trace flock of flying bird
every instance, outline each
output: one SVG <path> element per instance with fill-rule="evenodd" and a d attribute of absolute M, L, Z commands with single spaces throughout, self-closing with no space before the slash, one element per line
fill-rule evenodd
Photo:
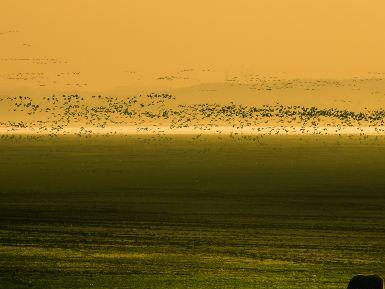
<path fill-rule="evenodd" d="M 31 83 L 31 82 L 35 83 L 41 87 L 43 87 L 57 84 L 67 86 L 65 87 L 78 88 L 85 87 L 89 84 L 79 79 L 80 72 L 75 71 L 57 72 L 49 72 L 51 73 L 40 71 L 32 71 L 30 72 L 22 72 L 0 73 L 0 79 L 5 79 L 3 80 L 22 82 Z"/>
<path fill-rule="evenodd" d="M 237 135 L 242 133 L 263 135 L 280 134 L 341 134 L 347 129 L 364 135 L 369 127 L 376 133 L 384 134 L 385 109 L 365 109 L 361 111 L 354 111 L 347 109 L 308 107 L 300 105 L 284 105 L 277 103 L 258 106 L 237 104 L 233 102 L 225 103 L 207 103 L 181 104 L 173 95 L 165 93 L 151 93 L 144 95 L 138 95 L 130 97 L 115 97 L 98 95 L 82 96 L 75 94 L 37 98 L 25 96 L 9 96 L 0 97 L 0 132 L 2 138 L 24 132 L 42 135 L 76 134 L 80 136 L 87 136 L 93 134 L 114 134 L 128 132 L 141 132 L 162 135 L 175 132 L 186 132 L 200 135 L 206 133 Z M 360 90 L 364 83 L 374 81 L 385 82 L 384 73 L 372 73 L 369 78 L 354 78 L 348 82 L 338 80 L 284 79 L 274 76 L 268 76 L 246 73 L 239 75 L 226 76 L 223 82 L 230 86 L 237 86 L 265 92 L 297 88 L 314 91 L 321 88 L 350 86 L 353 90 Z M 41 86 L 51 85 L 59 83 L 77 91 L 89 84 L 78 79 L 80 72 L 61 72 L 50 75 L 46 72 L 32 72 L 0 73 L 0 80 L 15 81 L 32 81 Z M 174 73 L 156 77 L 160 81 L 195 81 L 199 82 L 200 73 L 214 77 L 215 71 L 211 69 L 201 69 L 185 68 Z M 68 61 L 56 58 L 24 58 L 13 57 L 0 59 L 4 63 L 23 63 L 37 65 L 68 64 Z M 126 70 L 127 76 L 142 80 L 136 71 Z M 0 36 L 21 32 L 15 29 L 1 32 Z M 382 97 L 383 92 L 376 91 L 371 93 Z M 214 88 L 200 90 L 210 92 L 217 90 Z M 27 42 L 22 46 L 31 46 Z"/>
<path fill-rule="evenodd" d="M 6 62 L 24 62 L 34 64 L 41 64 L 45 65 L 50 64 L 68 64 L 68 61 L 55 58 L 39 58 L 33 57 L 35 58 L 2 58 L 1 61 Z"/>
<path fill-rule="evenodd" d="M 130 128 L 132 133 L 138 132 L 159 135 L 175 132 L 189 132 L 198 136 L 205 133 L 230 135 L 245 134 L 269 135 L 276 134 L 340 134 L 347 128 L 354 129 L 357 133 L 365 135 L 365 128 L 371 127 L 376 133 L 383 134 L 385 122 L 385 109 L 370 110 L 368 109 L 358 112 L 333 108 L 322 108 L 291 105 L 287 106 L 277 103 L 272 105 L 248 106 L 234 103 L 222 104 L 215 103 L 179 104 L 173 95 L 165 93 L 151 93 L 146 95 L 138 95 L 130 97 L 114 97 L 98 95 L 89 96 L 71 95 L 51 96 L 42 98 L 38 100 L 27 96 L 4 97 L 0 98 L 0 112 L 7 119 L 0 119 L 0 126 L 3 138 L 23 132 L 39 135 L 46 135 L 55 136 L 63 134 L 75 134 L 81 136 L 96 134 L 110 135 L 124 133 L 125 129 Z"/>

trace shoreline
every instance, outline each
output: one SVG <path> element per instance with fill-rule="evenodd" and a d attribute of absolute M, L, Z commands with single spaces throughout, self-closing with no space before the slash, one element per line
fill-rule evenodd
<path fill-rule="evenodd" d="M 34 130 L 33 128 L 27 128 L 11 129 L 0 127 L 0 135 L 385 135 L 385 126 L 375 127 L 324 126 L 316 127 L 296 127 L 272 126 L 236 128 L 225 126 L 202 128 L 181 128 L 159 127 L 110 127 L 106 128 L 90 127 L 69 127 L 58 132 L 51 128 L 49 128 L 45 131 Z"/>

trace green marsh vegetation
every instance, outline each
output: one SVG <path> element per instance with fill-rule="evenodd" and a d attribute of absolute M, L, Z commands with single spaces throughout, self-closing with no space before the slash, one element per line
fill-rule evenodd
<path fill-rule="evenodd" d="M 280 288 L 345 288 L 352 274 L 374 272 L 385 275 L 385 137 L 294 136 L 236 137 L 203 136 L 193 140 L 191 136 L 149 137 L 142 136 L 80 137 L 63 137 L 37 139 L 17 138 L 0 140 L 0 288 Z"/>

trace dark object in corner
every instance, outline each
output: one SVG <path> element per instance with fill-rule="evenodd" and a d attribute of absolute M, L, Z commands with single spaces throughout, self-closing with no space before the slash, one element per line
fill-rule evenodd
<path fill-rule="evenodd" d="M 384 288 L 383 284 L 383 280 L 380 276 L 376 275 L 356 275 L 351 279 L 347 288 L 348 289 L 382 289 Z"/>

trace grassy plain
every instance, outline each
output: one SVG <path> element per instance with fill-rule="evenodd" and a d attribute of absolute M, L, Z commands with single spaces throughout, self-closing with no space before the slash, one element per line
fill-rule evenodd
<path fill-rule="evenodd" d="M 0 288 L 152 288 L 156 289 L 191 288 L 345 288 L 352 274 L 374 272 L 385 275 L 385 138 L 380 137 L 296 136 L 272 136 L 255 139 L 203 137 L 193 140 L 188 136 L 176 136 L 164 138 L 131 136 L 121 137 L 66 137 L 51 139 L 32 140 L 24 139 L 0 140 Z"/>

